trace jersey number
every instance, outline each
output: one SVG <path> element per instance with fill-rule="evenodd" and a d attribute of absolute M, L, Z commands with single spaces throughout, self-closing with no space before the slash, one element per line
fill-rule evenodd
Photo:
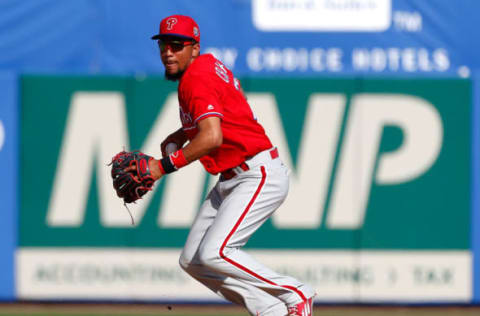
<path fill-rule="evenodd" d="M 227 70 L 223 64 L 218 61 L 215 64 L 215 70 L 217 75 L 223 80 L 227 83 L 231 82 L 230 81 Z"/>
<path fill-rule="evenodd" d="M 217 75 L 223 80 L 227 83 L 231 82 L 230 81 L 227 70 L 223 64 L 219 61 L 216 61 L 215 66 L 215 70 Z M 240 90 L 240 84 L 238 80 L 239 79 L 233 78 L 233 84 L 237 90 Z M 257 118 L 251 109 L 250 110 L 252 113 L 254 120 L 257 120 Z M 243 90 L 242 93 L 243 95 Z"/>
<path fill-rule="evenodd" d="M 217 75 L 223 80 L 227 83 L 231 82 L 230 81 L 227 70 L 223 64 L 219 61 L 218 60 L 215 64 L 215 70 Z M 238 79 L 234 78 L 233 79 L 233 83 L 236 89 L 238 90 L 240 89 L 240 85 Z"/>

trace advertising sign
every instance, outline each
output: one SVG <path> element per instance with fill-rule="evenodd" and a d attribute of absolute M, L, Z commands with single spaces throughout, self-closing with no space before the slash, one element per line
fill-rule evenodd
<path fill-rule="evenodd" d="M 385 301 L 443 301 L 468 302 L 472 297 L 472 260 L 470 240 L 471 122 L 471 82 L 459 79 L 369 80 L 339 79 L 249 79 L 242 82 L 253 110 L 280 152 L 280 156 L 291 170 L 291 187 L 287 200 L 250 240 L 246 247 L 256 256 L 279 271 L 285 271 L 311 283 L 319 294 L 316 300 L 360 302 Z M 25 76 L 22 80 L 22 127 L 21 150 L 24 158 L 42 152 L 35 161 L 25 160 L 22 176 L 19 249 L 17 253 L 17 289 L 20 298 L 82 298 L 197 299 L 217 300 L 215 296 L 184 274 L 178 265 L 178 256 L 200 203 L 216 180 L 196 163 L 162 179 L 148 195 L 131 207 L 136 224 L 132 226 L 127 212 L 113 191 L 108 164 L 115 153 L 123 149 L 139 149 L 156 157 L 160 156 L 159 145 L 165 136 L 180 126 L 176 85 L 158 77 L 109 77 Z"/>
<path fill-rule="evenodd" d="M 479 1 L 466 0 L 454 2 L 447 0 L 414 1 L 408 0 L 279 0 L 191 1 L 185 0 L 169 1 L 145 0 L 140 3 L 127 2 L 113 7 L 109 1 L 63 1 L 61 6 L 52 6 L 51 0 L 38 0 L 38 7 L 30 6 L 20 1 L 14 6 L 3 8 L 0 23 L 5 28 L 19 31 L 0 33 L 0 41 L 4 43 L 5 58 L 0 59 L 0 67 L 13 67 L 21 71 L 48 73 L 137 73 L 158 74 L 164 71 L 159 59 L 157 44 L 149 38 L 157 32 L 161 19 L 174 14 L 192 15 L 200 27 L 202 52 L 213 52 L 238 76 L 268 76 L 299 77 L 361 75 L 381 75 L 411 77 L 468 77 L 480 68 L 478 56 L 480 51 L 477 13 L 480 9 Z M 56 29 L 55 36 L 41 37 L 30 34 L 45 34 Z M 25 18 L 12 19 L 20 11 Z M 75 37 L 75 50 L 71 45 L 71 37 Z M 26 40 L 30 44 L 27 51 L 23 44 Z M 68 25 L 64 29 L 57 25 Z M 75 12 L 76 19 L 70 19 Z"/>

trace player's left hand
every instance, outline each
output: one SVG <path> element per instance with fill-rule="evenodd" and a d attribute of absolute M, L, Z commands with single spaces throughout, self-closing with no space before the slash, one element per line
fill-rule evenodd
<path fill-rule="evenodd" d="M 153 157 L 146 155 L 139 151 L 128 152 L 122 151 L 113 157 L 110 165 L 112 166 L 111 173 L 113 181 L 113 186 L 117 194 L 117 196 L 123 199 L 125 203 L 133 203 L 151 190 L 155 181 L 161 178 L 162 174 L 158 166 L 158 160 L 155 160 Z"/>

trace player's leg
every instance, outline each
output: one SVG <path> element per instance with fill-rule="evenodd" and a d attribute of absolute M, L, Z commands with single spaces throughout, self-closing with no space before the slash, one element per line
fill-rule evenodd
<path fill-rule="evenodd" d="M 270 315 L 275 316 L 282 315 L 286 315 L 286 309 L 284 305 L 281 301 L 267 293 L 244 282 L 224 275 L 210 269 L 198 261 L 198 251 L 199 245 L 212 223 L 217 213 L 217 209 L 221 203 L 221 199 L 215 187 L 207 197 L 195 219 L 188 236 L 186 243 L 179 260 L 182 268 L 194 278 L 209 288 L 218 295 L 232 302 L 246 307 L 251 315 Z"/>
<path fill-rule="evenodd" d="M 288 177 L 286 169 L 279 160 L 265 165 L 256 167 L 251 170 L 241 174 L 231 180 L 221 182 L 218 188 L 220 194 L 224 199 L 218 210 L 218 214 L 205 236 L 200 245 L 199 254 L 202 264 L 207 265 L 212 269 L 239 280 L 243 281 L 276 297 L 288 305 L 292 305 L 306 301 L 315 294 L 313 289 L 292 277 L 280 275 L 257 261 L 240 249 L 247 242 L 250 237 L 271 215 L 281 204 L 285 198 L 288 190 Z"/>
<path fill-rule="evenodd" d="M 287 308 L 283 302 L 271 295 L 242 281 L 216 273 L 210 273 L 204 270 L 198 271 L 189 270 L 189 274 L 198 281 L 206 286 L 215 293 L 231 302 L 245 307 L 250 314 L 251 315 L 260 316 L 282 316 L 287 314 Z"/>
<path fill-rule="evenodd" d="M 200 264 L 195 258 L 200 243 L 213 222 L 217 214 L 218 204 L 219 206 L 218 194 L 215 186 L 207 196 L 195 218 L 190 230 L 186 241 L 179 260 L 180 266 L 186 270 L 191 266 Z"/>

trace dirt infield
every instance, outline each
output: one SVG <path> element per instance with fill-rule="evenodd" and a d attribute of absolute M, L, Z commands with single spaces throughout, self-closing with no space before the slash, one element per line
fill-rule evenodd
<path fill-rule="evenodd" d="M 167 304 L 92 304 L 48 303 L 13 303 L 11 304 L 0 304 L 0 315 L 76 315 L 133 315 L 145 316 L 154 315 L 167 315 L 171 316 L 184 315 L 249 315 L 241 308 L 230 305 L 189 305 Z"/>
<path fill-rule="evenodd" d="M 230 305 L 182 305 L 174 304 L 170 305 L 164 304 L 87 304 L 31 303 L 5 303 L 0 305 L 0 316 L 114 316 L 151 316 L 156 315 L 161 316 L 165 315 L 172 316 L 213 315 L 224 316 L 248 316 L 248 314 L 241 308 Z M 427 306 L 423 307 L 415 306 L 375 306 L 353 305 L 341 306 L 321 305 L 314 308 L 314 316 L 435 316 L 480 316 L 480 306 Z"/>

